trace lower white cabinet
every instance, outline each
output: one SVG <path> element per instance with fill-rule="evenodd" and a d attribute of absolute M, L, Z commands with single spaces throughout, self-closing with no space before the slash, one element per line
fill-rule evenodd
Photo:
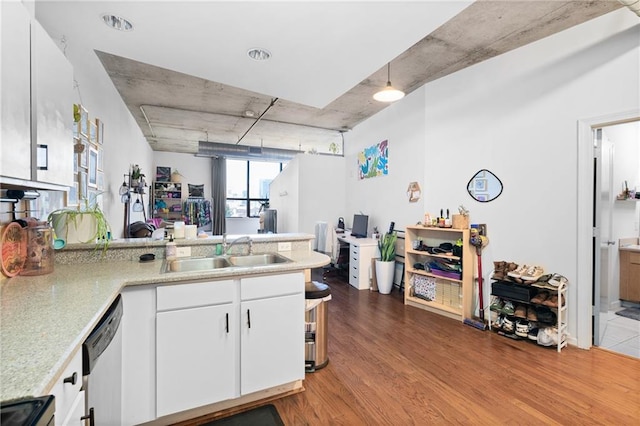
<path fill-rule="evenodd" d="M 304 278 L 302 274 L 291 274 L 271 277 L 246 278 L 241 281 L 241 333 L 241 394 L 244 395 L 286 383 L 304 379 Z"/>
<path fill-rule="evenodd" d="M 123 323 L 123 424 L 130 425 L 152 421 L 160 417 L 221 401 L 230 400 L 255 392 L 304 379 L 304 272 L 296 272 L 228 280 L 162 285 L 131 286 L 123 291 L 124 312 Z"/>
<path fill-rule="evenodd" d="M 87 424 L 83 418 L 85 415 L 85 391 L 83 390 L 78 393 L 78 394 L 70 407 L 66 417 L 62 420 L 61 424 L 65 426 L 84 426 Z M 58 424 L 58 415 L 56 412 L 56 424 Z"/>
<path fill-rule="evenodd" d="M 84 391 L 82 391 L 83 374 L 82 367 L 82 351 L 78 350 L 54 385 L 52 393 L 55 397 L 55 425 L 65 425 L 69 424 L 64 420 L 71 418 L 75 406 L 81 401 L 81 409 L 82 413 L 70 424 L 81 424 L 80 419 L 84 414 Z"/>
<path fill-rule="evenodd" d="M 156 319 L 156 360 L 157 380 L 156 384 L 157 416 L 159 417 L 239 396 L 237 382 L 238 360 L 238 343 L 236 291 L 237 284 L 233 281 L 222 281 L 179 285 L 157 288 L 158 309 L 171 309 L 163 311 L 158 311 Z M 190 301 L 185 301 L 191 298 L 188 293 L 195 293 L 199 296 Z"/>

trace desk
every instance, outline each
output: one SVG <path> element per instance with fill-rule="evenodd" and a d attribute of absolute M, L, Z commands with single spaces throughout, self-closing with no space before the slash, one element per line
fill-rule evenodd
<path fill-rule="evenodd" d="M 360 290 L 366 289 L 370 289 L 370 277 L 371 259 L 379 257 L 378 244 L 378 240 L 370 238 L 358 238 L 352 237 L 347 231 L 343 234 L 338 234 L 338 240 L 350 245 L 349 254 L 349 284 Z"/>

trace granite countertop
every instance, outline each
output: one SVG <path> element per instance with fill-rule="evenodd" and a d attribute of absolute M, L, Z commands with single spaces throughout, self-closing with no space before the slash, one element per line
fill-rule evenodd
<path fill-rule="evenodd" d="M 209 271 L 161 273 L 162 260 L 144 263 L 128 260 L 78 264 L 56 265 L 54 272 L 39 276 L 20 276 L 0 281 L 0 401 L 31 396 L 40 396 L 50 393 L 56 380 L 101 317 L 124 286 L 183 282 L 270 273 L 283 273 L 319 267 L 329 264 L 329 256 L 309 250 L 300 250 L 280 253 L 295 262 L 267 266 L 227 268 Z"/>

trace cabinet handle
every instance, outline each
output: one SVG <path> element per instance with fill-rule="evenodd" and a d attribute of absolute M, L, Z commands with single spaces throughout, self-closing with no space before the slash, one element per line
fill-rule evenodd
<path fill-rule="evenodd" d="M 228 335 L 229 331 L 229 315 L 230 314 L 226 313 L 226 324 L 225 329 L 226 327 L 226 332 Z"/>
<path fill-rule="evenodd" d="M 248 324 L 248 328 L 251 328 L 251 326 L 250 311 L 251 310 L 247 309 L 247 316 Z"/>
<path fill-rule="evenodd" d="M 77 380 L 77 372 L 75 372 L 70 376 L 68 377 L 63 379 L 63 383 L 71 383 L 71 385 L 75 385 Z"/>
<path fill-rule="evenodd" d="M 89 426 L 95 426 L 94 413 L 94 409 L 92 406 L 89 410 L 89 414 L 81 417 L 80 420 L 83 421 L 88 419 L 89 421 Z"/>

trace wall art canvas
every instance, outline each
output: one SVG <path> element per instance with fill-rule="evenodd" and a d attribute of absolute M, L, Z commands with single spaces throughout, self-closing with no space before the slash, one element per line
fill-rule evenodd
<path fill-rule="evenodd" d="M 358 154 L 358 163 L 359 179 L 371 178 L 388 174 L 388 140 L 384 140 L 378 144 L 367 148 Z"/>

